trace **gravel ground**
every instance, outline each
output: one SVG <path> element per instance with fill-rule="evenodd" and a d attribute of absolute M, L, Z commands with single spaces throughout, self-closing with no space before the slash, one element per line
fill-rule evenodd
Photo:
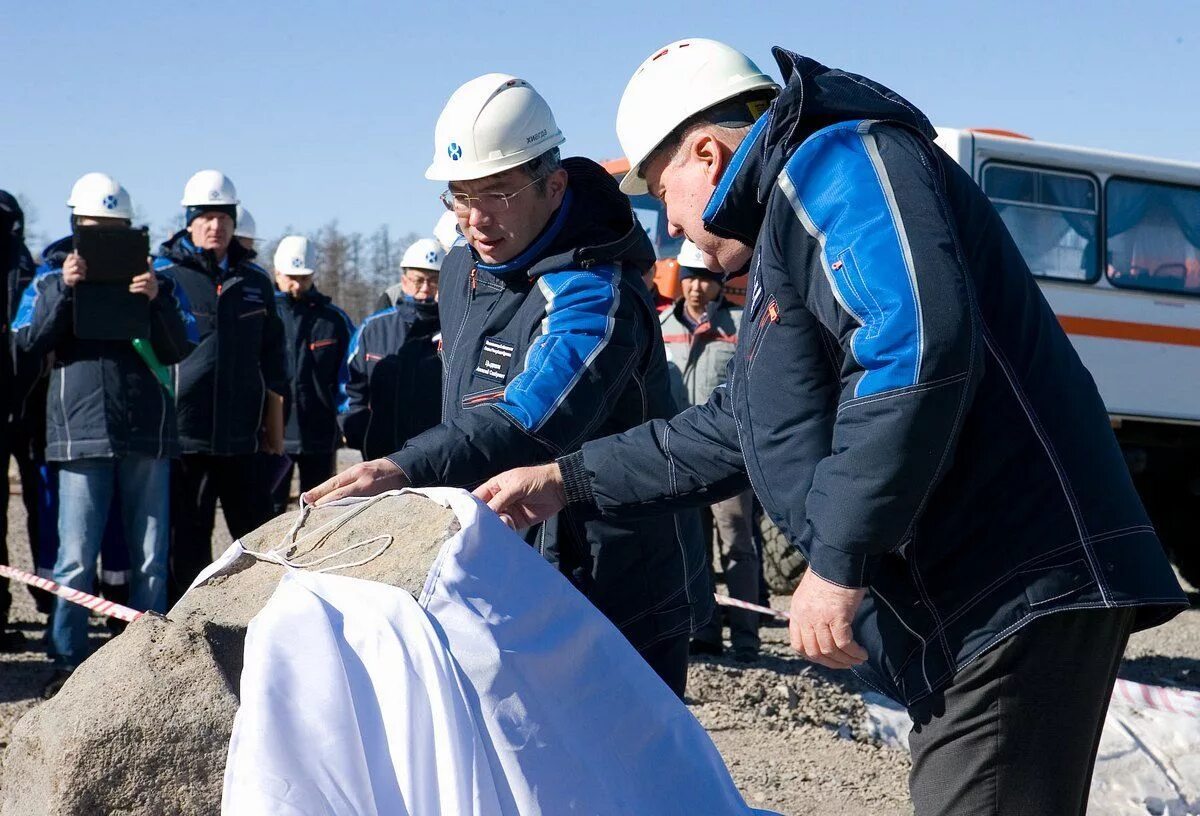
<path fill-rule="evenodd" d="M 912 813 L 907 800 L 907 755 L 875 744 L 863 727 L 865 710 L 852 675 L 823 671 L 794 657 L 786 644 L 786 629 L 765 628 L 763 658 L 748 667 L 723 659 L 694 660 L 689 673 L 688 703 L 708 731 L 750 804 L 788 814 L 816 812 L 856 816 L 887 816 Z M 1194 607 L 1167 625 L 1133 636 L 1121 674 L 1135 681 L 1200 689 L 1200 595 L 1194 595 Z M 0 655 L 0 747 L 4 746 L 17 719 L 38 702 L 40 690 L 52 672 L 39 643 L 45 623 L 25 588 L 14 585 L 13 622 L 30 640 L 28 652 Z M 9 506 L 8 543 L 13 566 L 30 568 L 23 506 L 15 495 Z M 218 554 L 231 542 L 222 520 L 218 519 L 213 551 Z M 93 638 L 100 640 L 111 635 L 98 621 L 93 627 Z M 776 606 L 785 607 L 785 599 L 775 599 Z"/>

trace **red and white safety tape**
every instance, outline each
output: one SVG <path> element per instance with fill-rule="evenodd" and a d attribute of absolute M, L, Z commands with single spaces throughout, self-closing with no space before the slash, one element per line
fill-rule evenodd
<path fill-rule="evenodd" d="M 777 610 L 732 598 L 732 597 L 714 593 L 715 600 L 720 605 L 753 611 L 763 615 L 771 616 L 784 620 L 790 620 L 790 615 L 786 612 Z"/>
<path fill-rule="evenodd" d="M 0 576 L 15 580 L 43 589 L 68 601 L 85 607 L 98 614 L 119 619 L 131 623 L 144 613 L 88 593 L 62 586 L 53 581 L 7 565 L 0 565 Z"/>
<path fill-rule="evenodd" d="M 1114 687 L 1113 698 L 1114 702 L 1121 702 L 1136 708 L 1145 708 L 1193 717 L 1200 717 L 1200 692 L 1170 687 L 1152 686 L 1118 678 Z"/>

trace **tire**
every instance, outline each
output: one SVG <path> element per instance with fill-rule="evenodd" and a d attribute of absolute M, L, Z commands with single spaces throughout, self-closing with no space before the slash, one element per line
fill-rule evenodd
<path fill-rule="evenodd" d="M 762 545 L 762 564 L 765 582 L 771 593 L 777 595 L 790 595 L 796 588 L 806 568 L 806 560 L 799 550 L 789 542 L 782 532 L 774 525 L 766 515 L 762 514 L 759 519 L 759 529 Z"/>

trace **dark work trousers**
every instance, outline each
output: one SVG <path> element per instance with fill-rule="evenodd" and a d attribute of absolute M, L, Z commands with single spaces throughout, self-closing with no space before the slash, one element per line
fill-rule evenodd
<path fill-rule="evenodd" d="M 908 709 L 915 725 L 909 739 L 912 762 L 910 789 L 917 816 L 1083 816 L 1086 811 L 1092 773 L 1108 703 L 1133 622 L 1133 610 L 1086 610 L 1056 612 L 1033 621 L 957 673 L 950 687 Z"/>
<path fill-rule="evenodd" d="M 683 700 L 687 681 L 689 635 L 685 633 L 655 643 L 639 651 L 643 658 L 677 696 Z"/>
<path fill-rule="evenodd" d="M 704 515 L 705 531 L 711 537 L 706 552 L 710 580 L 715 584 L 713 543 L 715 543 L 728 594 L 735 599 L 751 603 L 759 602 L 759 584 L 762 572 L 758 549 L 754 540 L 753 492 L 748 490 L 738 495 L 713 505 Z M 755 612 L 733 608 L 717 607 L 707 624 L 694 634 L 695 640 L 715 645 L 722 645 L 722 618 L 730 625 L 731 644 L 734 649 L 749 649 L 757 651 L 760 645 L 759 629 L 760 615 Z"/>
<path fill-rule="evenodd" d="M 172 537 L 170 553 L 169 603 L 173 604 L 186 590 L 194 579 L 213 559 L 211 539 L 214 527 L 216 502 L 220 500 L 229 533 L 235 540 L 254 530 L 271 518 L 270 486 L 266 484 L 256 454 L 217 456 L 202 454 L 186 454 L 172 463 L 171 486 L 171 511 Z"/>
<path fill-rule="evenodd" d="M 296 508 L 291 502 L 290 494 L 293 474 L 298 467 L 299 473 L 300 492 L 304 492 L 318 485 L 332 477 L 335 471 L 335 453 L 310 453 L 288 454 L 292 461 L 285 474 L 273 492 L 273 511 L 276 516 Z"/>

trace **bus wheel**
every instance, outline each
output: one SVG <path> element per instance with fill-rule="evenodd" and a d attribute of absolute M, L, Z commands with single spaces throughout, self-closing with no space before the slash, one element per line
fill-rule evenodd
<path fill-rule="evenodd" d="M 790 543 L 785 536 L 764 513 L 759 520 L 759 527 L 762 545 L 762 563 L 765 582 L 773 595 L 789 595 L 794 592 L 806 568 L 806 561 L 800 550 Z"/>

